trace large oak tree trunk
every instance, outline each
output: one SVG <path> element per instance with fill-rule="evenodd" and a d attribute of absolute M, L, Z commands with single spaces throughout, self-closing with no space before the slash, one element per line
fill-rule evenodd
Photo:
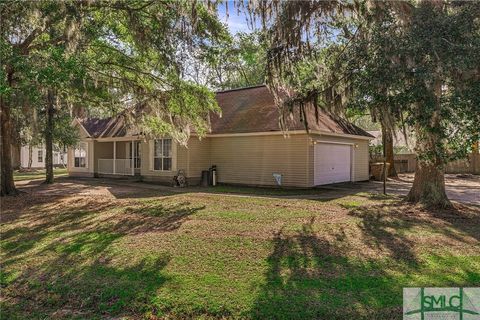
<path fill-rule="evenodd" d="M 417 140 L 416 144 L 417 162 L 414 180 L 412 187 L 407 196 L 407 201 L 418 203 L 422 203 L 430 207 L 444 208 L 452 206 L 445 192 L 445 182 L 444 178 L 445 162 L 443 157 L 444 151 L 443 142 L 441 138 L 441 115 L 440 111 L 441 81 L 437 80 L 435 83 L 434 90 L 437 105 L 436 109 L 432 114 L 426 127 L 419 124 L 415 127 Z"/>
<path fill-rule="evenodd" d="M 389 165 L 389 171 L 387 176 L 392 177 L 396 177 L 398 176 L 395 168 L 394 159 L 393 137 L 393 135 L 392 130 L 388 129 L 384 126 L 382 124 L 382 142 L 385 147 L 385 153 L 386 161 Z"/>
<path fill-rule="evenodd" d="M 45 162 L 46 172 L 46 176 L 45 183 L 49 184 L 53 183 L 54 179 L 53 166 L 53 139 L 54 119 L 53 121 L 54 113 L 54 95 L 52 91 L 48 89 L 47 97 L 46 120 L 45 136 L 46 152 Z"/>
<path fill-rule="evenodd" d="M 439 166 L 433 162 L 420 160 L 417 160 L 417 162 L 414 180 L 412 187 L 407 197 L 407 201 L 417 203 L 419 202 L 434 207 L 446 208 L 451 206 L 445 191 L 445 186 L 443 166 Z"/>
<path fill-rule="evenodd" d="M 1 172 L 0 191 L 0 196 L 11 195 L 17 195 L 18 191 L 15 186 L 13 177 L 12 156 L 11 152 L 12 140 L 13 119 L 11 117 L 10 108 L 2 95 L 0 95 L 0 123 L 1 127 L 0 134 L 1 132 L 0 147 L 1 152 L 0 161 Z M 7 78 L 10 85 L 11 85 L 13 77 L 13 72 L 7 72 Z"/>

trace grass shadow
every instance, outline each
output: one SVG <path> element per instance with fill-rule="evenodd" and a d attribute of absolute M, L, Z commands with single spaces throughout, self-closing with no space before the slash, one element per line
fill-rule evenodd
<path fill-rule="evenodd" d="M 192 206 L 188 201 L 168 206 L 161 201 L 153 202 L 132 202 L 122 207 L 112 207 L 109 201 L 100 199 L 78 198 L 62 202 L 60 197 L 59 202 L 45 202 L 40 200 L 38 204 L 17 214 L 8 221 L 12 226 L 2 234 L 2 255 L 0 284 L 2 288 L 2 319 L 31 318 L 92 318 L 102 314 L 110 316 L 134 315 L 139 317 L 149 312 L 153 312 L 151 299 L 155 297 L 155 293 L 169 278 L 162 271 L 170 260 L 168 252 L 160 254 L 140 254 L 136 256 L 125 256 L 122 252 L 118 252 L 118 243 L 128 236 L 146 232 L 174 232 L 189 216 L 204 208 Z"/>
<path fill-rule="evenodd" d="M 5 298 L 2 304 L 2 318 L 9 319 L 24 318 L 35 319 L 55 318 L 59 319 L 70 318 L 84 319 L 97 317 L 102 314 L 112 316 L 135 315 L 139 317 L 151 308 L 151 300 L 155 293 L 169 278 L 162 273 L 169 260 L 169 256 L 146 256 L 139 261 L 127 263 L 122 267 L 110 265 L 108 256 L 102 256 L 87 264 L 74 253 L 80 248 L 86 248 L 81 238 L 78 243 L 74 243 L 65 250 L 54 260 L 38 269 L 30 268 L 15 279 L 15 286 L 7 286 L 2 290 Z M 98 248 L 89 247 L 94 252 L 100 253 L 115 236 L 107 236 Z"/>
<path fill-rule="evenodd" d="M 352 230 L 341 228 L 330 231 L 316 229 L 314 217 L 299 230 L 293 233 L 282 230 L 275 234 L 272 240 L 273 249 L 266 261 L 268 267 L 254 305 L 247 317 L 259 319 L 402 319 L 402 291 L 404 287 L 421 286 L 475 286 L 480 280 L 477 261 L 469 255 L 457 255 L 460 250 L 470 243 L 473 250 L 478 245 L 480 228 L 476 208 L 469 207 L 468 211 L 436 212 L 405 206 L 399 200 L 388 204 L 350 208 L 348 215 L 355 220 L 360 234 L 351 235 Z M 415 233 L 422 229 L 442 236 L 440 242 L 436 236 L 423 238 Z M 452 244 L 451 250 L 439 252 L 435 249 Z"/>
<path fill-rule="evenodd" d="M 341 242 L 341 235 L 336 242 L 318 235 L 314 231 L 311 223 L 303 225 L 303 230 L 293 235 L 286 235 L 281 231 L 274 236 L 273 243 L 274 248 L 267 261 L 269 267 L 265 277 L 265 283 L 249 316 L 255 319 L 344 319 L 349 317 L 374 319 L 379 316 L 377 306 L 382 303 L 382 293 L 391 296 L 395 287 L 386 274 L 379 274 L 382 270 L 372 262 L 355 262 L 345 255 L 337 242 Z M 389 312 L 397 312 L 396 301 L 391 302 Z M 389 315 L 383 319 L 392 319 Z"/>

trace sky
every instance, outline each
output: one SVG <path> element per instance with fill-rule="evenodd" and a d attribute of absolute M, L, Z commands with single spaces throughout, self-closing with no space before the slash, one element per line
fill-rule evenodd
<path fill-rule="evenodd" d="M 226 10 L 226 3 L 221 3 L 218 8 L 219 18 L 220 16 L 221 21 L 225 23 L 228 27 L 231 33 L 235 34 L 239 32 L 251 33 L 253 31 L 248 25 L 245 14 L 244 12 L 238 12 L 234 5 L 234 1 L 227 1 L 228 5 L 228 13 L 229 15 L 227 19 Z"/>
<path fill-rule="evenodd" d="M 230 31 L 233 35 L 239 32 L 249 33 L 253 32 L 253 31 L 247 22 L 247 18 L 245 12 L 241 11 L 239 13 L 233 0 L 229 0 L 221 3 L 218 6 L 218 14 L 221 22 L 225 23 Z M 329 30 L 331 33 L 328 39 L 330 41 L 336 41 L 338 35 L 340 31 L 331 28 Z M 256 24 L 257 28 L 261 28 L 261 25 L 257 18 Z M 310 35 L 310 40 L 314 40 L 316 36 L 313 34 Z M 226 12 L 226 3 L 228 3 L 228 18 Z M 246 5 L 248 0 L 244 0 Z"/>

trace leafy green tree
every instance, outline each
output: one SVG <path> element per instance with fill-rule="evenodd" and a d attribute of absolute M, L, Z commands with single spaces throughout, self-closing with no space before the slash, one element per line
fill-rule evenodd
<path fill-rule="evenodd" d="M 229 89 L 265 84 L 267 52 L 268 44 L 265 35 L 260 30 L 249 34 L 245 33 L 238 33 L 234 36 L 233 43 L 229 44 L 222 48 L 220 53 L 216 56 L 218 60 L 213 66 L 214 75 L 211 82 L 213 86 L 223 89 Z"/>
<path fill-rule="evenodd" d="M 413 6 L 406 12 L 390 6 L 377 8 L 372 13 L 376 18 L 369 26 L 369 31 L 361 34 L 347 50 L 345 55 L 350 61 L 346 67 L 347 72 L 351 73 L 351 83 L 355 88 L 352 100 L 393 116 L 398 119 L 405 117 L 404 121 L 415 130 L 416 141 L 417 165 L 414 183 L 407 199 L 413 202 L 421 202 L 434 206 L 444 207 L 451 205 L 445 193 L 444 168 L 448 161 L 464 156 L 474 141 L 478 140 L 478 123 L 480 123 L 480 99 L 471 97 L 473 92 L 478 92 L 479 86 L 480 40 L 480 25 L 477 20 L 480 13 L 480 5 L 475 3 L 422 2 Z"/>
<path fill-rule="evenodd" d="M 285 99 L 283 105 L 289 107 L 324 107 L 333 111 L 344 110 L 346 105 L 358 108 L 368 108 L 380 121 L 384 127 L 391 129 L 396 121 L 405 117 L 404 122 L 415 130 L 416 141 L 417 165 L 414 182 L 407 199 L 413 202 L 420 202 L 433 206 L 443 207 L 451 205 L 445 193 L 444 170 L 446 162 L 466 153 L 473 141 L 478 140 L 479 107 L 480 66 L 480 2 L 450 2 L 444 1 L 392 2 L 335 1 L 329 2 L 306 1 L 299 3 L 286 2 L 278 5 L 254 6 L 248 9 L 264 21 L 264 25 L 271 27 L 273 41 L 269 53 L 267 80 L 276 94 L 286 83 L 298 93 Z M 301 67 L 317 72 L 306 76 Z"/>
<path fill-rule="evenodd" d="M 186 50 L 209 53 L 214 46 L 228 38 L 225 27 L 218 21 L 214 3 L 197 2 L 124 0 L 112 1 L 49 1 L 27 2 L 13 0 L 1 2 L 0 13 L 2 18 L 0 45 L 2 65 L 0 81 L 2 134 L 2 174 L 1 195 L 15 194 L 9 149 L 14 125 L 11 115 L 16 110 L 34 105 L 43 106 L 45 117 L 45 137 L 47 148 L 47 162 L 50 163 L 55 130 L 55 114 L 65 112 L 80 103 L 90 108 L 102 109 L 111 114 L 127 109 L 131 119 L 130 123 L 153 135 L 167 133 L 185 143 L 191 128 L 201 134 L 206 132 L 208 112 L 218 110 L 213 94 L 206 88 L 193 83 L 182 76 L 186 58 L 181 53 Z M 51 182 L 53 178 L 52 171 L 49 164 L 46 182 Z"/>
<path fill-rule="evenodd" d="M 188 52 L 187 55 L 190 59 L 189 63 L 186 63 L 184 73 L 186 78 L 192 80 L 197 84 L 217 89 L 229 89 L 265 84 L 267 44 L 265 35 L 259 31 L 251 33 L 238 33 L 214 47 L 209 52 Z"/>

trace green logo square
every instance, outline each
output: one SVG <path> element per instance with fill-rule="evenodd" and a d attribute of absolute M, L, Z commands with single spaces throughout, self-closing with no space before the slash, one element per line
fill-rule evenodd
<path fill-rule="evenodd" d="M 403 288 L 403 319 L 406 320 L 467 320 L 480 320 L 480 288 L 434 288 Z"/>

